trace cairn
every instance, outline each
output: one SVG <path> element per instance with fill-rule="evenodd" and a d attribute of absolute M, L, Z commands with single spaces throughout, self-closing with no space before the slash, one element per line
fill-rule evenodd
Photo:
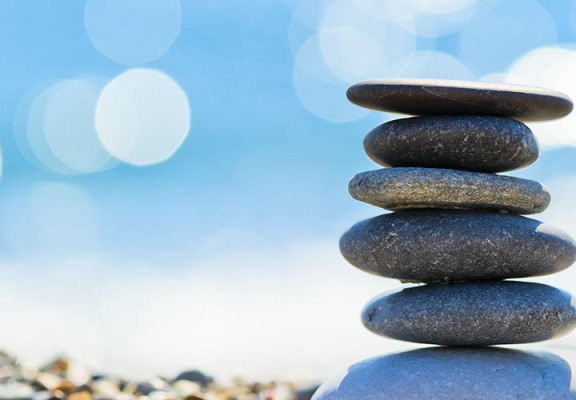
<path fill-rule="evenodd" d="M 496 174 L 528 166 L 539 157 L 538 141 L 524 122 L 550 120 L 565 116 L 572 111 L 572 101 L 561 93 L 544 89 L 513 85 L 433 80 L 366 80 L 352 86 L 347 94 L 350 101 L 360 106 L 380 111 L 417 115 L 388 122 L 373 129 L 365 138 L 364 149 L 371 159 L 385 168 L 356 175 L 349 184 L 349 192 L 355 199 L 392 211 L 356 224 L 341 237 L 340 246 L 342 254 L 352 265 L 371 274 L 418 284 L 379 296 L 368 303 L 362 314 L 363 325 L 378 335 L 403 341 L 446 346 L 377 357 L 351 366 L 344 376 L 323 385 L 315 395 L 314 400 L 479 399 L 570 399 L 570 369 L 562 359 L 553 355 L 482 346 L 539 342 L 565 335 L 576 327 L 576 308 L 569 293 L 544 284 L 507 280 L 551 274 L 567 268 L 576 260 L 576 243 L 564 232 L 540 221 L 522 216 L 544 211 L 550 203 L 549 191 L 539 182 Z"/>

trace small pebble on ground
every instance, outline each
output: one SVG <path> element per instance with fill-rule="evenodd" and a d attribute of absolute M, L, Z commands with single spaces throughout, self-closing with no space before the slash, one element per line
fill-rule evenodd
<path fill-rule="evenodd" d="M 83 364 L 63 357 L 58 358 L 42 366 L 31 366 L 20 363 L 18 359 L 8 353 L 0 351 L 0 400 L 310 400 L 317 386 L 303 385 L 292 382 L 252 382 L 236 379 L 231 385 L 222 385 L 209 376 L 198 370 L 184 371 L 174 377 L 160 377 L 147 381 L 130 381 L 118 376 L 95 373 Z"/>

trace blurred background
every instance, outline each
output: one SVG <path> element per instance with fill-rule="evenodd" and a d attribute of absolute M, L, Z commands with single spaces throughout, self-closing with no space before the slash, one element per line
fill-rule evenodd
<path fill-rule="evenodd" d="M 355 361 L 380 353 L 413 346 L 379 338 L 364 330 L 359 320 L 360 309 L 371 297 L 400 284 L 361 273 L 342 261 L 337 245 L 340 234 L 356 221 L 379 214 L 381 210 L 352 200 L 347 193 L 347 182 L 355 173 L 378 168 L 363 154 L 362 138 L 372 127 L 396 116 L 363 110 L 346 102 L 345 90 L 354 81 L 378 77 L 418 77 L 513 82 L 553 88 L 576 97 L 576 3 L 569 0 L 145 0 L 1 0 L 0 5 L 0 143 L 2 158 L 0 189 L 0 346 L 33 363 L 64 353 L 104 371 L 142 378 L 198 367 L 224 380 L 238 374 L 255 379 L 321 379 Z M 552 190 L 552 206 L 540 217 L 576 236 L 576 114 L 557 122 L 531 124 L 544 150 L 538 163 L 513 175 L 539 180 Z M 576 291 L 576 269 L 538 280 Z M 576 347 L 575 334 L 547 346 Z"/>

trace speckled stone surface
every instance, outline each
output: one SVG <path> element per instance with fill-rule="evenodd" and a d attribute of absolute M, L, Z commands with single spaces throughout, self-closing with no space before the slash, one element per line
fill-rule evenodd
<path fill-rule="evenodd" d="M 551 353 L 521 351 L 499 348 L 451 348 L 437 347 L 384 355 L 365 360 L 350 366 L 346 372 L 323 384 L 314 396 L 313 400 L 493 400 L 571 400 L 576 398 L 571 386 L 571 367 L 565 360 Z"/>
<path fill-rule="evenodd" d="M 576 260 L 576 242 L 564 232 L 545 223 L 522 216 L 479 211 L 443 210 L 410 210 L 386 214 L 357 223 L 343 235 L 340 241 L 340 248 L 343 255 L 349 262 L 360 269 L 373 274 L 412 282 L 430 282 L 512 278 L 550 274 L 565 269 Z"/>
<path fill-rule="evenodd" d="M 478 346 L 538 342 L 565 335 L 576 327 L 576 311 L 571 294 L 543 284 L 511 281 L 491 281 L 428 285 L 404 289 L 375 298 L 367 304 L 362 314 L 362 321 L 369 330 L 380 335 L 400 340 L 421 343 L 458 346 Z"/>
<path fill-rule="evenodd" d="M 369 157 L 378 164 L 388 167 L 418 167 L 458 169 L 482 172 L 502 172 L 521 168 L 532 164 L 539 156 L 538 143 L 534 135 L 526 125 L 513 119 L 483 116 L 427 116 L 393 120 L 376 127 L 365 137 L 364 148 Z"/>
<path fill-rule="evenodd" d="M 350 87 L 347 92 L 347 97 L 351 102 L 363 107 L 381 111 L 417 115 L 485 115 L 512 118 L 523 121 L 537 121 L 557 119 L 569 114 L 573 109 L 572 101 L 564 94 L 548 89 L 518 85 L 461 81 L 414 79 L 380 79 L 360 82 Z"/>
<path fill-rule="evenodd" d="M 396 210 L 416 208 L 469 209 L 495 210 L 520 214 L 534 214 L 544 211 L 550 203 L 550 194 L 542 184 L 529 180 L 492 174 L 444 169 L 416 168 L 389 168 L 357 174 L 349 183 L 349 192 L 354 199 L 390 210 Z"/>

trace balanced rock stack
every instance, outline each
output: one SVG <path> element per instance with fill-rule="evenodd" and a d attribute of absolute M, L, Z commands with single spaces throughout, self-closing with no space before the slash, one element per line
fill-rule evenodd
<path fill-rule="evenodd" d="M 343 377 L 323 385 L 315 395 L 315 400 L 476 399 L 553 399 L 574 398 L 570 390 L 570 369 L 562 359 L 554 355 L 480 346 L 537 342 L 565 335 L 576 327 L 576 310 L 570 293 L 543 284 L 506 280 L 554 273 L 569 267 L 576 259 L 576 242 L 561 230 L 522 215 L 539 213 L 546 209 L 551 197 L 544 185 L 534 181 L 496 174 L 524 167 L 534 162 L 539 156 L 538 143 L 532 132 L 523 122 L 549 120 L 562 117 L 572 112 L 572 102 L 567 96 L 551 90 L 513 85 L 431 80 L 374 80 L 355 84 L 347 92 L 349 100 L 358 105 L 375 110 L 417 115 L 384 123 L 370 132 L 364 140 L 365 151 L 373 161 L 387 168 L 357 174 L 350 183 L 349 190 L 353 198 L 394 212 L 356 223 L 340 240 L 341 252 L 352 265 L 372 274 L 420 284 L 379 296 L 366 306 L 361 317 L 365 326 L 378 335 L 410 342 L 450 346 L 377 357 L 351 366 Z"/>

